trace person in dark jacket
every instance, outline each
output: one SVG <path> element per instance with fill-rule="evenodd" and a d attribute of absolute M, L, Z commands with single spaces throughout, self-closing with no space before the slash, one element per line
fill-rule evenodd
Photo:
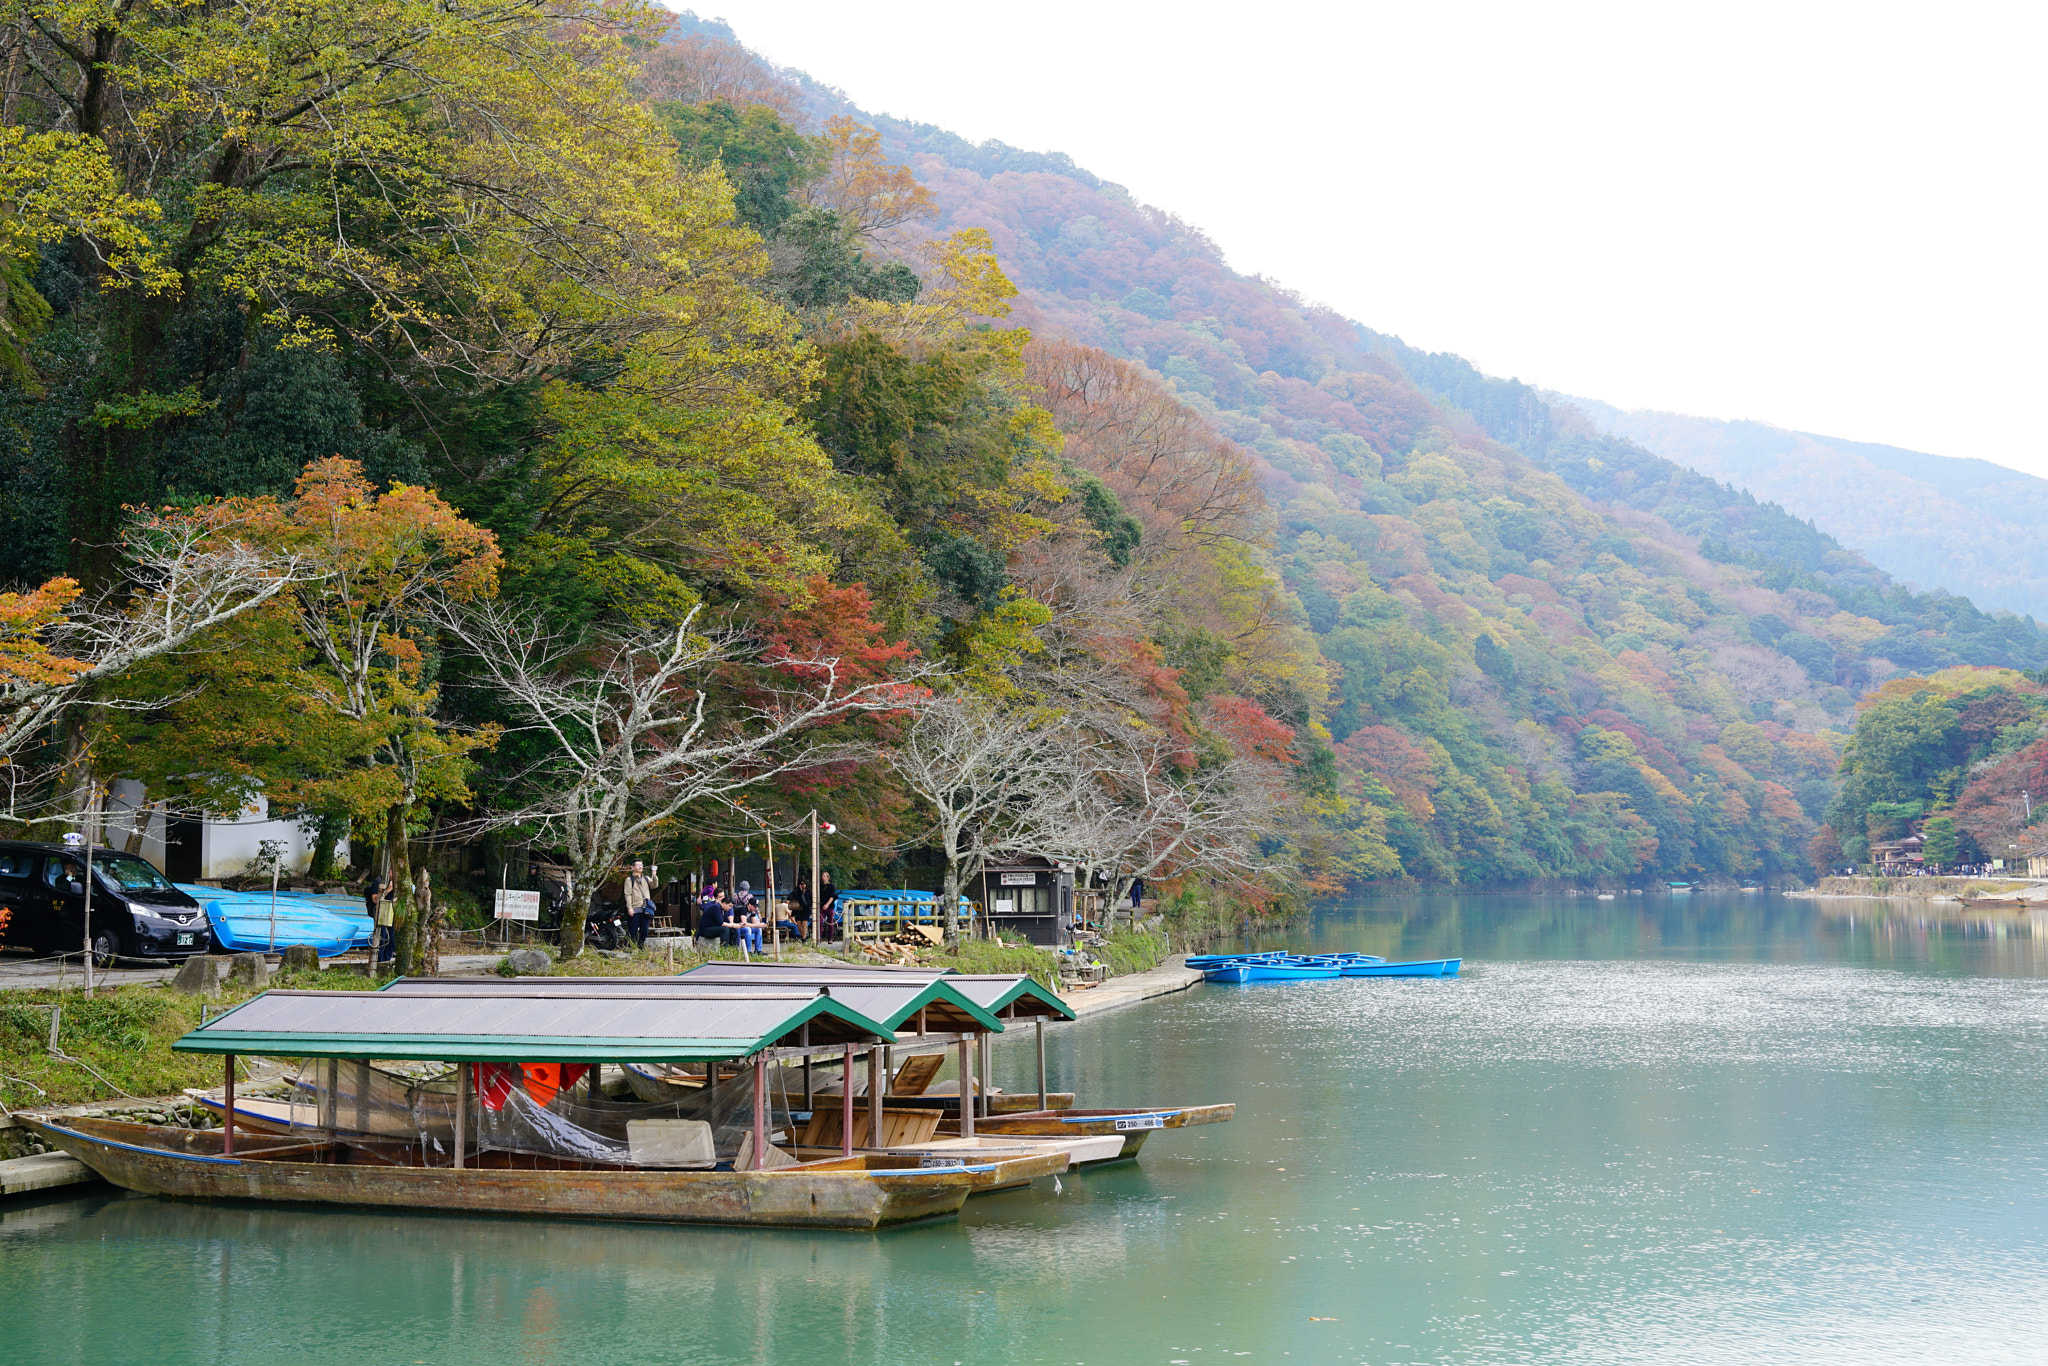
<path fill-rule="evenodd" d="M 796 928 L 796 938 L 807 941 L 810 937 L 812 916 L 809 889 L 806 881 L 799 870 L 796 882 L 787 899 L 789 912 L 793 917 Z"/>
<path fill-rule="evenodd" d="M 698 938 L 709 940 L 715 945 L 723 940 L 727 916 L 727 908 L 714 883 L 706 888 L 699 902 Z"/>

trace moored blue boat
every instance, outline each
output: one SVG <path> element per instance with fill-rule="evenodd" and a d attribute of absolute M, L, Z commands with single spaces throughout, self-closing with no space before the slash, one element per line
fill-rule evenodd
<path fill-rule="evenodd" d="M 1251 969 L 1247 963 L 1226 963 L 1202 969 L 1205 981 L 1219 983 L 1242 983 L 1248 980 Z"/>
<path fill-rule="evenodd" d="M 1362 963 L 1346 965 L 1341 971 L 1345 977 L 1445 977 L 1457 975 L 1462 963 L 1461 957 L 1452 959 Z"/>
<path fill-rule="evenodd" d="M 1342 969 L 1336 964 L 1325 965 L 1254 962 L 1245 964 L 1248 981 L 1268 981 L 1309 980 L 1323 978 L 1335 978 L 1342 975 Z"/>

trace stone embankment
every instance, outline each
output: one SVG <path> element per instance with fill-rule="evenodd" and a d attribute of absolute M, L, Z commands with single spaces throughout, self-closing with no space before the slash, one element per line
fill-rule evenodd
<path fill-rule="evenodd" d="M 1787 895 L 1828 898 L 1873 898 L 1927 901 L 1957 900 L 2035 890 L 2048 897 L 2048 883 L 2020 878 L 1930 876 L 1894 878 L 1858 876 L 1833 876 L 1821 878 L 1813 889 Z"/>

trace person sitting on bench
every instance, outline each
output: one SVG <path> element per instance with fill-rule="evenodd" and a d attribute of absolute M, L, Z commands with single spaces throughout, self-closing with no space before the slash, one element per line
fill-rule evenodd
<path fill-rule="evenodd" d="M 701 898 L 697 933 L 699 938 L 709 940 L 715 945 L 724 940 L 728 916 L 726 906 L 715 885 L 706 888 Z"/>

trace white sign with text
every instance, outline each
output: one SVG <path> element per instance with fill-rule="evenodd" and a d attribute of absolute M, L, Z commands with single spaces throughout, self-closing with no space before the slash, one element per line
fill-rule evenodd
<path fill-rule="evenodd" d="M 521 891 L 498 888 L 495 893 L 494 914 L 496 919 L 532 922 L 539 919 L 541 894 L 537 891 Z"/>

